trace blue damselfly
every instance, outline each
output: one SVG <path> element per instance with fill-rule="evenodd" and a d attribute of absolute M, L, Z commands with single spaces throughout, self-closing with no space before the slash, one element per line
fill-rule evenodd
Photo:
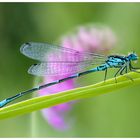
<path fill-rule="evenodd" d="M 22 96 L 35 91 L 63 82 L 67 80 L 79 77 L 89 73 L 100 71 L 105 71 L 105 75 L 104 80 L 106 80 L 107 72 L 108 68 L 118 68 L 118 71 L 114 74 L 115 79 L 118 74 L 123 75 L 123 74 L 128 72 L 128 70 L 131 71 L 138 72 L 135 70 L 139 68 L 134 68 L 131 63 L 133 61 L 138 60 L 138 57 L 136 53 L 132 53 L 126 56 L 120 55 L 111 55 L 107 56 L 99 54 L 86 52 L 80 52 L 72 49 L 60 47 L 53 45 L 52 45 L 45 43 L 38 43 L 30 42 L 22 45 L 20 49 L 21 53 L 30 58 L 40 61 L 40 63 L 32 65 L 27 72 L 33 75 L 42 76 L 49 75 L 47 76 L 62 74 L 64 75 L 71 74 L 71 76 L 66 77 L 50 83 L 45 84 L 17 94 L 16 95 L 3 100 L 0 103 L 0 107 L 4 106 L 8 103 Z M 89 70 L 83 70 L 87 67 L 92 65 L 99 65 Z M 51 61 L 50 57 L 51 59 L 53 54 L 56 58 L 56 60 L 52 59 Z M 66 57 L 64 61 L 64 59 L 62 56 L 65 52 Z M 62 71 L 62 65 L 67 67 L 65 67 Z M 58 64 L 60 65 L 57 65 L 57 69 L 54 65 Z M 131 77 L 127 77 L 132 80 L 133 80 Z"/>

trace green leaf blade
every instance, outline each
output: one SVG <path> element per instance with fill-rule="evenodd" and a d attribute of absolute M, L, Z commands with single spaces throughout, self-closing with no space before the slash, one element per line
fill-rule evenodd
<path fill-rule="evenodd" d="M 8 106 L 0 109 L 0 119 L 4 119 L 14 117 L 35 111 L 45 108 L 51 107 L 62 103 L 69 102 L 75 100 L 83 99 L 85 98 L 89 98 L 109 93 L 116 90 L 126 87 L 132 86 L 140 84 L 140 74 L 132 72 L 130 72 L 127 76 L 132 77 L 134 81 L 132 81 L 125 76 L 127 75 L 117 77 L 117 82 L 116 84 L 114 78 L 108 80 L 104 82 L 102 82 L 92 85 L 84 87 L 82 87 L 71 90 L 66 91 L 59 93 L 47 95 L 45 96 L 37 97 L 27 100 L 14 104 Z"/>

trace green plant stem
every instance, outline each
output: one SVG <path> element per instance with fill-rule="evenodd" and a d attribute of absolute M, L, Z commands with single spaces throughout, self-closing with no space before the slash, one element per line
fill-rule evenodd
<path fill-rule="evenodd" d="M 140 84 L 140 74 L 136 73 L 130 72 L 127 76 L 132 77 L 134 81 L 132 81 L 129 79 L 125 77 L 127 75 L 117 77 L 117 82 L 116 84 L 114 78 L 104 81 L 106 82 L 101 82 L 96 84 L 84 87 L 82 87 L 71 90 L 66 91 L 59 93 L 47 95 L 45 96 L 37 97 L 27 100 L 14 104 L 8 106 L 0 109 L 0 119 L 4 119 L 13 117 L 27 113 L 28 113 L 39 110 L 45 108 L 51 107 L 59 104 L 71 101 L 76 100 L 93 97 L 108 93 L 122 88 L 136 85 Z"/>

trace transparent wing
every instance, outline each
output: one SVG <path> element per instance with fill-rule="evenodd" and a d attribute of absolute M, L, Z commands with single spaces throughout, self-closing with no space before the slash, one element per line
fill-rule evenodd
<path fill-rule="evenodd" d="M 89 62 L 84 63 L 86 62 L 78 63 L 60 63 L 56 62 L 44 63 L 35 64 L 30 67 L 28 71 L 28 73 L 32 74 L 33 75 L 42 76 L 49 75 L 47 76 L 64 75 L 77 73 L 83 71 L 89 66 L 95 65 L 96 63 L 93 64 L 91 61 L 87 61 Z M 101 64 L 101 61 L 100 62 Z"/>
<path fill-rule="evenodd" d="M 38 60 L 44 62 L 65 62 L 69 63 L 85 61 L 94 60 L 95 58 L 95 62 L 97 60 L 101 60 L 101 61 L 107 58 L 106 56 L 93 53 L 85 53 L 81 52 L 71 49 L 57 46 L 48 44 L 46 43 L 38 43 L 30 42 L 22 45 L 20 49 L 21 53 L 30 58 Z"/>

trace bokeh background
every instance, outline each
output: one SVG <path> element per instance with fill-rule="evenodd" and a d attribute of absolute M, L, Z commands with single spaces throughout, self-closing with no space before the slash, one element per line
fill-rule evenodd
<path fill-rule="evenodd" d="M 26 89 L 33 87 L 34 77 L 26 73 L 28 68 L 34 61 L 27 58 L 20 54 L 19 49 L 22 43 L 30 41 L 54 43 L 58 38 L 78 26 L 90 23 L 98 23 L 109 26 L 117 35 L 118 41 L 115 51 L 116 53 L 125 54 L 134 50 L 140 55 L 139 51 L 140 37 L 140 3 L 0 3 L 0 99 L 3 99 Z M 140 86 L 134 86 L 136 87 L 127 88 L 105 95 L 90 99 L 79 101 L 74 105 L 69 117 L 74 118 L 74 124 L 70 130 L 66 131 L 58 131 L 51 127 L 44 119 L 39 111 L 14 118 L 3 120 L 0 121 L 0 137 L 140 137 Z M 94 81 L 94 74 L 83 78 L 78 82 L 83 81 L 88 84 L 92 84 Z M 103 73 L 96 75 L 96 80 L 100 81 L 104 77 Z M 18 100 L 19 101 L 27 99 L 33 97 L 30 95 Z M 140 61 L 136 66 L 140 65 Z"/>

